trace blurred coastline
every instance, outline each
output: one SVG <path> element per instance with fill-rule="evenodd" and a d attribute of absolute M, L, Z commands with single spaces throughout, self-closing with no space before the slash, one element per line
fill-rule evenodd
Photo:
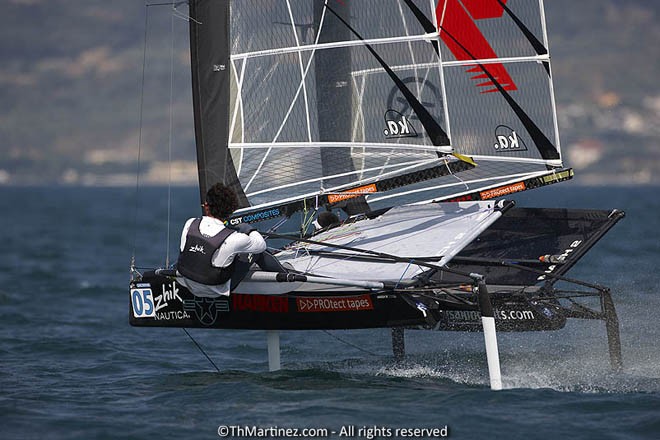
<path fill-rule="evenodd" d="M 0 186 L 70 185 L 75 186 L 134 186 L 139 171 L 141 185 L 196 185 L 194 126 L 192 120 L 187 22 L 172 18 L 171 7 L 145 7 L 144 2 L 132 0 L 69 2 L 62 0 L 7 0 L 0 18 L 0 100 Z M 660 3 L 643 0 L 546 0 L 545 8 L 564 165 L 575 170 L 574 184 L 593 186 L 604 185 L 660 185 L 660 70 Z M 145 75 L 142 79 L 146 27 Z"/>

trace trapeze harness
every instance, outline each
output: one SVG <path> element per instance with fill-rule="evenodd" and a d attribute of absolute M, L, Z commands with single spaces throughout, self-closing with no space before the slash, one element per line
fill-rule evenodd
<path fill-rule="evenodd" d="M 225 228 L 213 237 L 206 237 L 202 235 L 199 229 L 201 218 L 197 218 L 191 224 L 187 233 L 184 249 L 180 254 L 177 264 L 177 270 L 185 277 L 200 284 L 211 285 L 221 285 L 230 280 L 234 272 L 235 260 L 227 267 L 216 267 L 212 265 L 212 259 L 214 254 L 229 236 L 236 231 L 229 228 Z"/>

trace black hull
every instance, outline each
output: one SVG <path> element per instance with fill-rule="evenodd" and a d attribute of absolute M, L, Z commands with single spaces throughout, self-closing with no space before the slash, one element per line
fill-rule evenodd
<path fill-rule="evenodd" d="M 296 291 L 281 295 L 249 294 L 232 293 L 229 297 L 214 299 L 197 297 L 172 278 L 158 275 L 146 275 L 130 283 L 129 322 L 134 327 L 165 327 L 266 330 L 319 330 L 411 327 L 451 331 L 482 331 L 480 312 L 472 292 L 445 290 L 432 292 L 415 290 L 391 292 L 345 291 L 339 290 L 328 293 Z M 559 303 L 554 300 L 512 294 L 511 289 L 494 286 L 491 290 L 497 328 L 501 331 L 533 331 L 558 330 L 565 326 L 567 317 Z"/>
<path fill-rule="evenodd" d="M 424 325 L 425 321 L 421 313 L 407 304 L 401 296 L 351 291 L 335 291 L 330 295 L 300 292 L 282 295 L 246 294 L 232 293 L 229 297 L 214 299 L 197 297 L 171 278 L 156 275 L 143 277 L 140 281 L 130 283 L 131 294 L 129 302 L 129 321 L 132 326 L 149 327 L 173 327 L 196 328 L 274 330 L 351 329 Z M 135 292 L 148 287 L 153 292 L 154 312 L 152 317 L 136 317 L 135 308 Z"/>
<path fill-rule="evenodd" d="M 172 278 L 158 275 L 142 276 L 131 282 L 129 300 L 129 321 L 132 326 L 149 327 L 272 330 L 316 330 L 393 328 L 393 351 L 397 359 L 402 359 L 404 353 L 403 332 L 405 328 L 451 331 L 483 332 L 484 328 L 474 293 L 457 288 L 428 291 L 378 292 L 334 291 L 330 294 L 315 292 L 292 292 L 276 295 L 232 293 L 228 298 L 214 299 L 196 297 Z M 603 288 L 584 293 L 562 292 L 547 285 L 548 290 L 540 289 L 534 291 L 518 286 L 489 286 L 497 332 L 552 331 L 562 329 L 569 318 L 604 321 L 612 368 L 618 371 L 622 369 L 621 345 L 618 320 L 609 291 Z M 575 299 L 596 301 L 598 306 L 592 308 L 579 304 Z"/>

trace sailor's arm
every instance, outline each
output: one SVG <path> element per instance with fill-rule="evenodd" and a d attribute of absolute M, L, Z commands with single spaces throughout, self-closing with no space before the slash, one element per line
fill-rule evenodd
<path fill-rule="evenodd" d="M 225 267 L 229 265 L 237 254 L 258 254 L 266 251 L 267 247 L 265 240 L 258 231 L 254 230 L 247 234 L 240 232 L 233 233 L 228 237 L 217 252 L 213 260 L 213 265 L 220 267 Z"/>
<path fill-rule="evenodd" d="M 247 236 L 249 242 L 244 244 L 244 250 L 236 252 L 243 253 L 250 253 L 257 254 L 266 251 L 267 247 L 266 241 L 260 233 L 256 230 L 252 230 L 247 234 L 240 233 L 232 235 Z"/>
<path fill-rule="evenodd" d="M 190 227 L 190 226 L 195 219 L 196 218 L 191 218 L 186 221 L 186 222 L 183 228 L 180 241 L 180 251 L 183 252 L 185 245 L 188 231 Z"/>

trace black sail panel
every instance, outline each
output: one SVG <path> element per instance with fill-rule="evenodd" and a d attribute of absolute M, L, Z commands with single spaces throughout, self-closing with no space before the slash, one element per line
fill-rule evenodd
<path fill-rule="evenodd" d="M 218 181 L 233 188 L 238 195 L 240 207 L 247 207 L 249 204 L 237 177 L 235 167 L 228 148 L 229 130 L 229 112 L 231 63 L 230 62 L 230 0 L 192 0 L 189 3 L 192 86 L 198 171 L 199 177 L 200 197 L 204 202 L 207 189 Z"/>
<path fill-rule="evenodd" d="M 351 109 L 352 91 L 352 85 L 350 73 L 351 65 L 351 52 L 346 48 L 337 48 L 318 52 L 315 56 L 316 91 L 318 102 L 323 104 L 317 106 L 318 118 L 319 142 L 348 142 L 352 140 L 350 136 L 353 117 L 352 113 L 348 111 L 338 112 L 334 109 Z M 329 14 L 323 17 L 323 28 L 320 30 L 321 20 L 325 6 L 323 2 L 314 2 L 314 23 L 320 33 L 318 43 L 322 44 L 350 40 L 350 30 L 333 15 Z M 349 149 L 321 148 L 321 158 L 324 174 L 343 173 L 355 171 Z M 350 177 L 346 175 L 327 182 L 326 186 L 340 185 L 352 182 Z"/>
<path fill-rule="evenodd" d="M 449 266 L 467 273 L 476 272 L 485 275 L 490 284 L 509 285 L 531 285 L 548 280 L 554 282 L 553 275 L 563 275 L 578 262 L 583 255 L 592 248 L 601 237 L 625 215 L 622 211 L 545 208 L 513 208 L 506 212 L 503 216 L 452 260 Z M 444 274 L 444 281 L 449 281 L 452 275 Z M 457 278 L 453 280 L 460 283 L 462 278 Z"/>

